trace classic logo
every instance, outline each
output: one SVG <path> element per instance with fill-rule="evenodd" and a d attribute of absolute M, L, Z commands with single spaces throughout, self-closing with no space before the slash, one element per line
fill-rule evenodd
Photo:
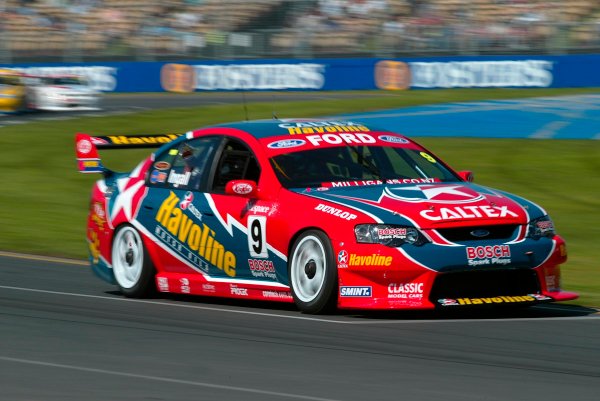
<path fill-rule="evenodd" d="M 399 284 L 393 283 L 388 284 L 388 293 L 393 294 L 423 294 L 423 289 L 424 283 L 403 283 Z"/>
<path fill-rule="evenodd" d="M 285 140 L 280 140 L 272 142 L 267 145 L 268 148 L 275 149 L 280 149 L 298 147 L 303 145 L 307 142 L 301 139 L 287 139 Z"/>
<path fill-rule="evenodd" d="M 423 297 L 424 288 L 424 283 L 414 282 L 409 283 L 390 283 L 388 286 L 388 298 L 401 299 L 421 300 Z"/>

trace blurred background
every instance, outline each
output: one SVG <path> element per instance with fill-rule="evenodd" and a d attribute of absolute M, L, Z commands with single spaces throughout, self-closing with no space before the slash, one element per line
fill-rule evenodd
<path fill-rule="evenodd" d="M 166 0 L 0 0 L 0 64 L 46 61 L 67 62 L 121 60 L 147 61 L 178 58 L 195 59 L 256 58 L 275 57 L 298 58 L 321 57 L 390 57 L 440 55 L 542 54 L 592 53 L 600 50 L 600 2 L 596 0 L 363 0 Z"/>

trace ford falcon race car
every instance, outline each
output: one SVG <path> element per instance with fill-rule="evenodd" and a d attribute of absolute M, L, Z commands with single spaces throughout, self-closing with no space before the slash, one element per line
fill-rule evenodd
<path fill-rule="evenodd" d="M 141 297 L 157 292 L 292 302 L 304 313 L 317 313 L 333 309 L 419 309 L 471 307 L 477 305 L 521 305 L 576 299 L 578 294 L 561 290 L 560 265 L 567 260 L 566 247 L 545 210 L 532 202 L 505 192 L 474 184 L 471 172 L 456 172 L 428 150 L 403 135 L 385 131 L 354 121 L 271 120 L 233 123 L 194 130 L 181 135 L 95 136 L 76 134 L 76 153 L 80 172 L 104 174 L 92 189 L 87 232 L 92 270 L 101 278 L 117 285 L 124 296 Z M 116 173 L 103 166 L 98 149 L 159 147 L 130 173 Z"/>

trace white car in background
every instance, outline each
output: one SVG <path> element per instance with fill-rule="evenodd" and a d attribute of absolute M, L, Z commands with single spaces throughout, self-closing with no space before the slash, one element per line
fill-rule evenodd
<path fill-rule="evenodd" d="M 84 78 L 77 76 L 39 76 L 30 81 L 28 101 L 30 108 L 38 110 L 58 111 L 73 110 L 99 110 L 99 92 L 95 90 L 88 84 Z"/>

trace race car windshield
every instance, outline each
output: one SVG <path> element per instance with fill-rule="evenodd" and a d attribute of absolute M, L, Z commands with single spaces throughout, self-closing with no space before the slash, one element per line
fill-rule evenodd
<path fill-rule="evenodd" d="M 83 85 L 83 83 L 81 79 L 77 77 L 48 77 L 44 78 L 44 83 L 48 85 Z"/>
<path fill-rule="evenodd" d="M 438 160 L 426 152 L 414 149 L 374 146 L 341 146 L 301 151 L 279 155 L 271 158 L 271 163 L 278 178 L 285 188 L 319 187 L 329 183 L 351 183 L 359 186 L 361 182 L 402 183 L 459 181 L 458 177 L 448 169 Z"/>

